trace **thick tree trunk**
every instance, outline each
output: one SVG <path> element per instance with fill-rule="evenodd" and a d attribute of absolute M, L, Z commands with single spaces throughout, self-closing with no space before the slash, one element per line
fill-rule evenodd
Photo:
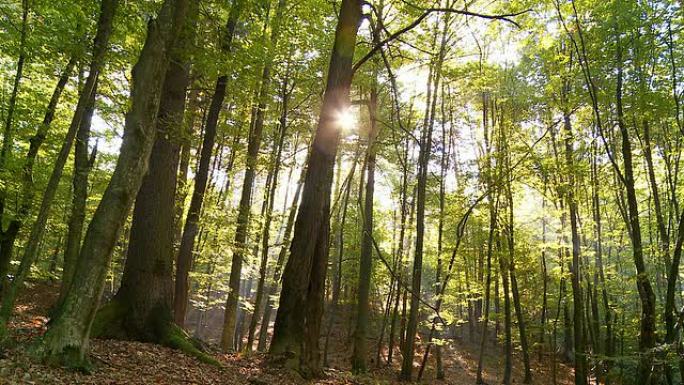
<path fill-rule="evenodd" d="M 184 327 L 189 293 L 189 274 L 192 268 L 194 246 L 199 227 L 199 220 L 209 175 L 209 168 L 214 147 L 219 116 L 225 99 L 228 80 L 228 75 L 222 75 L 217 79 L 208 113 L 200 155 L 199 164 L 195 178 L 195 183 L 190 205 L 183 231 L 176 263 L 176 271 L 174 293 L 174 320 L 179 326 Z M 233 39 L 239 18 L 246 0 L 236 0 L 233 4 L 227 22 L 222 49 L 226 52 L 231 52 Z"/>
<path fill-rule="evenodd" d="M 79 98 L 75 112 L 63 143 L 61 147 L 44 193 L 36 220 L 33 224 L 18 270 L 11 284 L 3 294 L 2 306 L 0 310 L 0 337 L 4 334 L 6 324 L 12 312 L 16 297 L 30 271 L 30 269 L 38 255 L 39 247 L 46 231 L 46 226 L 51 207 L 72 145 L 94 88 L 100 71 L 103 65 L 109 39 L 112 29 L 114 15 L 118 4 L 118 0 L 103 0 L 98 25 L 98 30 L 95 37 L 92 57 L 89 70 L 89 74 Z"/>
<path fill-rule="evenodd" d="M 90 332 L 104 287 L 105 279 L 112 252 L 123 224 L 144 177 L 156 134 L 156 121 L 161 89 L 168 65 L 168 52 L 184 19 L 188 0 L 168 0 L 163 3 L 157 19 L 149 21 L 147 37 L 139 58 L 132 71 L 131 106 L 126 118 L 120 156 L 109 184 L 87 230 L 74 276 L 74 281 L 78 280 L 79 285 L 72 285 L 65 297 L 63 306 L 53 320 L 41 343 L 42 352 L 48 359 L 64 361 L 72 365 L 81 365 L 85 360 Z"/>
<path fill-rule="evenodd" d="M 126 258 L 120 289 L 112 300 L 99 311 L 93 329 L 93 335 L 153 342 L 173 345 L 175 341 L 170 336 L 173 303 L 174 215 L 178 166 L 187 88 L 189 84 L 189 58 L 188 49 L 193 42 L 198 6 L 197 1 L 191 1 L 187 9 L 186 22 L 170 53 L 169 67 L 165 75 L 156 122 L 156 136 L 150 156 L 148 169 L 136 197 Z"/>
<path fill-rule="evenodd" d="M 235 249 L 232 258 L 229 286 L 229 290 L 226 303 L 221 344 L 222 350 L 227 351 L 233 349 L 234 345 L 232 338 L 235 327 L 236 314 L 239 300 L 239 291 L 241 272 L 250 218 L 251 199 L 256 170 L 257 160 L 262 138 L 267 100 L 270 93 L 271 70 L 274 53 L 280 34 L 280 28 L 286 4 L 285 0 L 279 0 L 271 32 L 270 45 L 267 49 L 267 57 L 264 64 L 261 80 L 261 87 L 259 92 L 257 109 L 253 114 L 254 119 L 251 126 L 247 150 L 246 167 L 242 188 L 241 198 L 239 203 L 234 245 Z"/>
<path fill-rule="evenodd" d="M 338 115 L 346 110 L 349 104 L 349 94 L 352 78 L 352 66 L 357 34 L 362 15 L 362 3 L 358 0 L 342 0 L 340 12 L 318 127 L 314 139 L 312 151 L 308 164 L 302 199 L 296 222 L 290 257 L 284 270 L 283 283 L 271 350 L 272 354 L 292 352 L 294 359 L 289 359 L 305 377 L 321 375 L 318 341 L 323 304 L 323 295 L 328 256 L 329 210 L 333 170 L 340 133 Z"/>

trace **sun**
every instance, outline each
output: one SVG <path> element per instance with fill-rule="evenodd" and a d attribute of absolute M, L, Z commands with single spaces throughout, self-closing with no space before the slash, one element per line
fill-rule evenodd
<path fill-rule="evenodd" d="M 356 125 L 357 121 L 356 116 L 351 109 L 352 108 L 348 108 L 337 112 L 336 117 L 336 122 L 338 126 L 341 131 L 349 131 L 353 130 Z"/>

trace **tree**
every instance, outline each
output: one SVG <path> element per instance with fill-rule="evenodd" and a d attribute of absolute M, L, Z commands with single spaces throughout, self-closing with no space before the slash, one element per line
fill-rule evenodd
<path fill-rule="evenodd" d="M 78 281 L 80 285 L 72 285 L 64 298 L 64 302 L 57 315 L 52 319 L 51 324 L 42 341 L 39 352 L 47 358 L 78 366 L 84 365 L 91 328 L 103 290 L 106 270 L 117 237 L 144 177 L 155 138 L 157 114 L 162 83 L 168 67 L 168 53 L 184 20 L 188 3 L 184 0 L 165 0 L 155 20 L 149 21 L 146 42 L 132 71 L 131 106 L 126 118 L 124 137 L 117 165 L 107 188 L 86 232 L 74 275 L 74 282 Z"/>
<path fill-rule="evenodd" d="M 334 164 L 339 138 L 339 114 L 346 112 L 352 78 L 352 65 L 358 29 L 362 14 L 360 0 L 344 0 L 341 5 L 325 90 L 312 150 L 308 163 L 300 207 L 297 217 L 289 258 L 284 270 L 280 301 L 270 350 L 271 354 L 294 353 L 294 357 L 289 361 L 305 376 L 315 376 L 321 373 L 318 341 L 323 304 L 323 297 L 328 251 L 330 197 Z"/>

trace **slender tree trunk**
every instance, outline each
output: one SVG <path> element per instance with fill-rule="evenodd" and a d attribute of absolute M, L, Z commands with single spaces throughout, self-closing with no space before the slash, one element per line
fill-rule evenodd
<path fill-rule="evenodd" d="M 575 172 L 573 148 L 574 141 L 569 111 L 563 111 L 564 131 L 565 163 L 568 183 L 566 193 L 570 219 L 572 243 L 572 261 L 570 266 L 572 289 L 573 287 L 573 307 L 574 345 L 575 353 L 574 357 L 575 373 L 575 385 L 587 385 L 587 362 L 583 324 L 583 318 L 584 308 L 580 278 L 580 255 L 581 249 L 578 225 L 578 212 L 577 201 L 575 197 Z"/>
<path fill-rule="evenodd" d="M 399 318 L 399 305 L 402 294 L 402 280 L 404 269 L 403 258 L 405 254 L 405 245 L 406 222 L 408 211 L 408 159 L 409 151 L 408 147 L 410 138 L 406 137 L 404 141 L 403 159 L 402 166 L 402 181 L 400 195 L 401 203 L 400 226 L 398 245 L 397 268 L 398 274 L 396 278 L 396 295 L 394 307 L 390 324 L 387 364 L 391 366 L 393 358 L 393 353 L 394 349 L 397 319 Z M 403 342 L 403 329 L 400 338 Z M 400 342 L 400 349 L 402 345 Z"/>
<path fill-rule="evenodd" d="M 23 70 L 26 59 L 26 45 L 28 26 L 29 0 L 22 0 L 22 19 L 20 37 L 20 50 L 12 89 L 6 114 L 6 118 L 4 124 L 2 149 L 0 151 L 0 173 L 6 173 L 6 165 L 12 154 L 13 142 L 13 132 L 12 128 L 14 115 L 21 81 L 23 77 Z M 0 220 L 2 220 L 4 215 L 6 192 L 4 187 L 0 187 Z M 11 256 L 11 251 L 9 252 L 2 252 L 1 256 Z M 0 253 L 5 246 L 5 244 L 0 244 Z M 2 235 L 2 223 L 0 223 L 0 235 Z M 0 278 L 4 279 L 4 275 Z"/>
<path fill-rule="evenodd" d="M 98 23 L 98 29 L 94 42 L 93 54 L 90 65 L 89 74 L 79 98 L 75 112 L 63 143 L 60 149 L 42 199 L 37 217 L 31 229 L 28 241 L 24 249 L 20 265 L 12 282 L 4 293 L 0 314 L 0 337 L 4 335 L 6 324 L 12 312 L 16 297 L 30 271 L 30 269 L 38 255 L 39 246 L 45 234 L 47 221 L 62 173 L 74 140 L 95 86 L 99 73 L 104 64 L 105 55 L 107 51 L 109 38 L 112 30 L 113 19 L 118 5 L 118 0 L 103 0 Z"/>
<path fill-rule="evenodd" d="M 297 186 L 293 199 L 292 205 L 290 207 L 287 221 L 282 239 L 283 244 L 280 251 L 273 274 L 273 278 L 271 283 L 267 292 L 267 302 L 262 319 L 259 335 L 259 340 L 257 350 L 262 351 L 266 350 L 266 344 L 268 336 L 268 329 L 270 322 L 271 315 L 276 305 L 272 298 L 277 294 L 278 284 L 281 277 L 282 268 L 285 263 L 288 247 L 290 243 L 291 234 L 293 230 L 298 206 L 306 172 L 306 168 L 303 168 Z"/>
<path fill-rule="evenodd" d="M 283 82 L 281 96 L 282 100 L 280 121 L 279 122 L 279 130 L 277 142 L 275 146 L 275 154 L 272 160 L 273 167 L 270 186 L 270 190 L 268 194 L 268 206 L 266 210 L 262 234 L 262 256 L 259 271 L 259 277 L 253 315 L 250 321 L 247 346 L 248 351 L 252 351 L 257 324 L 260 318 L 261 308 L 264 296 L 268 257 L 270 233 L 270 228 L 275 197 L 277 191 L 278 179 L 281 163 L 281 156 L 288 125 L 288 103 L 290 95 L 288 91 L 289 83 L 287 77 Z"/>
<path fill-rule="evenodd" d="M 10 221 L 6 230 L 2 232 L 2 227 L 0 224 L 0 292 L 6 283 L 5 279 L 8 273 L 13 253 L 14 244 L 21 228 L 28 216 L 34 199 L 35 193 L 33 170 L 35 162 L 38 152 L 45 140 L 54 117 L 59 100 L 64 89 L 72 73 L 77 60 L 77 56 L 72 56 L 62 73 L 54 89 L 50 100 L 46 109 L 42 123 L 38 128 L 33 137 L 29 140 L 30 144 L 23 167 L 22 174 L 21 202 L 15 217 Z M 0 195 L 4 194 L 0 190 Z"/>
<path fill-rule="evenodd" d="M 367 344 L 368 325 L 370 321 L 370 292 L 372 268 L 373 242 L 373 220 L 376 155 L 377 147 L 375 141 L 378 134 L 376 121 L 378 96 L 376 83 L 374 79 L 371 88 L 368 107 L 369 111 L 369 120 L 370 126 L 368 136 L 368 145 L 366 161 L 366 172 L 365 201 L 363 207 L 363 229 L 359 270 L 356 325 L 355 326 L 352 359 L 352 372 L 361 373 L 367 371 L 367 361 L 368 357 Z"/>
<path fill-rule="evenodd" d="M 234 344 L 231 340 L 235 326 L 235 319 L 239 297 L 238 297 L 241 272 L 250 217 L 251 197 L 256 170 L 257 159 L 261 143 L 267 101 L 270 91 L 271 71 L 273 56 L 280 34 L 280 28 L 286 4 L 285 0 L 279 0 L 271 32 L 270 45 L 267 49 L 267 57 L 264 64 L 261 82 L 261 88 L 259 92 L 257 110 L 253 114 L 254 120 L 251 128 L 247 150 L 246 169 L 242 189 L 241 199 L 238 210 L 237 223 L 235 234 L 235 250 L 232 257 L 231 270 L 229 282 L 229 291 L 226 303 L 221 346 L 224 351 L 230 350 Z"/>
<path fill-rule="evenodd" d="M 206 122 L 199 164 L 195 178 L 195 184 L 189 209 L 183 231 L 176 263 L 176 269 L 174 293 L 174 320 L 179 326 L 183 327 L 185 323 L 185 317 L 188 301 L 189 283 L 188 279 L 192 266 L 195 241 L 199 226 L 199 220 L 208 180 L 209 167 L 214 147 L 219 116 L 225 99 L 228 80 L 228 75 L 221 75 L 216 82 Z M 237 24 L 246 0 L 237 0 L 233 3 L 226 25 L 222 50 L 228 53 L 232 51 L 232 44 Z"/>
<path fill-rule="evenodd" d="M 528 343 L 526 332 L 524 316 L 522 309 L 515 270 L 515 250 L 514 227 L 514 204 L 512 190 L 512 169 L 510 163 L 510 154 L 508 146 L 506 145 L 507 153 L 504 155 L 508 170 L 507 182 L 505 191 L 508 202 L 508 248 L 509 256 L 508 265 L 510 276 L 510 285 L 520 337 L 520 342 L 523 355 L 523 361 L 525 374 L 524 375 L 523 383 L 528 384 L 532 382 Z"/>
<path fill-rule="evenodd" d="M 643 255 L 643 249 L 639 216 L 638 199 L 636 194 L 634 174 L 632 160 L 632 152 L 628 130 L 624 121 L 622 102 L 622 51 L 618 41 L 617 56 L 617 64 L 618 68 L 616 97 L 618 124 L 621 135 L 621 146 L 624 168 L 624 184 L 627 194 L 628 217 L 629 221 L 628 225 L 633 251 L 633 257 L 637 273 L 637 284 L 641 305 L 641 313 L 639 345 L 641 356 L 638 369 L 638 383 L 646 385 L 651 384 L 657 376 L 653 376 L 652 363 L 652 356 L 656 341 L 655 296 L 647 273 Z"/>
<path fill-rule="evenodd" d="M 445 19 L 439 54 L 436 62 L 431 68 L 428 78 L 428 87 L 426 111 L 419 152 L 416 201 L 416 241 L 415 245 L 412 283 L 411 306 L 407 324 L 405 346 L 400 377 L 401 381 L 410 381 L 412 376 L 413 359 L 415 348 L 415 340 L 418 329 L 420 300 L 425 223 L 425 206 L 429 159 L 432 146 L 432 138 L 436 105 L 436 97 L 441 75 L 441 68 L 445 53 L 447 21 Z M 435 31 L 435 37 L 432 44 L 436 43 L 437 31 Z M 431 87 L 434 80 L 434 91 Z M 436 96 L 431 97 L 433 90 Z"/>
<path fill-rule="evenodd" d="M 74 276 L 74 282 L 78 281 L 80 285 L 72 285 L 65 297 L 63 305 L 51 324 L 41 343 L 41 351 L 48 359 L 64 361 L 70 364 L 82 365 L 85 360 L 91 328 L 101 297 L 112 252 L 124 222 L 145 175 L 156 132 L 156 120 L 161 89 L 168 65 L 168 51 L 173 44 L 184 19 L 187 7 L 187 0 L 167 0 L 163 4 L 156 19 L 149 22 L 147 37 L 139 58 L 132 71 L 131 106 L 126 118 L 121 152 L 109 184 L 86 232 Z"/>
<path fill-rule="evenodd" d="M 97 83 L 91 95 L 78 131 L 74 148 L 74 168 L 72 186 L 72 200 L 71 213 L 68 224 L 68 230 L 64 255 L 63 271 L 59 297 L 56 308 L 60 307 L 68 290 L 71 285 L 80 249 L 86 212 L 86 204 L 88 192 L 88 176 L 94 161 L 94 155 L 89 158 L 88 148 L 92 118 L 94 112 L 97 89 Z M 93 149 L 93 155 L 97 154 Z"/>
<path fill-rule="evenodd" d="M 499 269 L 503 288 L 504 306 L 504 370 L 502 383 L 505 385 L 511 385 L 512 365 L 512 324 L 509 283 L 509 275 L 505 273 L 509 271 L 508 262 L 506 256 L 502 253 L 498 256 L 499 262 Z M 497 237 L 497 246 L 500 246 L 500 241 Z"/>

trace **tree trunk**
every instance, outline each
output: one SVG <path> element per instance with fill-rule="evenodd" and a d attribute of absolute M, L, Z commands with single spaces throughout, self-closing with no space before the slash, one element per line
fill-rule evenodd
<path fill-rule="evenodd" d="M 643 249 L 639 216 L 638 199 L 636 195 L 631 146 L 628 130 L 624 121 L 622 102 L 622 51 L 618 41 L 617 56 L 617 64 L 618 68 L 616 97 L 618 124 L 621 135 L 621 146 L 624 168 L 624 175 L 623 182 L 627 193 L 628 219 L 628 227 L 633 249 L 633 257 L 637 273 L 637 284 L 641 305 L 639 348 L 641 355 L 638 370 L 638 383 L 646 385 L 653 383 L 655 377 L 652 368 L 652 356 L 656 341 L 655 296 L 647 273 L 643 255 Z"/>
<path fill-rule="evenodd" d="M 208 180 L 209 168 L 214 147 L 219 116 L 225 99 L 228 80 L 228 75 L 221 75 L 216 82 L 206 122 L 199 163 L 195 179 L 195 183 L 190 205 L 183 231 L 176 263 L 176 271 L 174 293 L 174 322 L 182 328 L 185 323 L 185 316 L 188 302 L 189 284 L 188 278 L 192 267 L 194 246 L 199 227 L 199 220 Z M 228 53 L 232 51 L 232 43 L 239 18 L 246 0 L 237 0 L 233 3 L 226 25 L 222 50 Z"/>
<path fill-rule="evenodd" d="M 112 177 L 85 235 L 74 277 L 74 282 L 78 281 L 80 285 L 72 285 L 65 297 L 63 306 L 53 320 L 41 343 L 41 351 L 48 359 L 66 362 L 72 365 L 82 365 L 85 360 L 91 327 L 99 304 L 111 255 L 123 224 L 143 179 L 156 134 L 156 120 L 161 89 L 168 65 L 168 53 L 183 22 L 187 6 L 187 0 L 167 0 L 163 4 L 156 19 L 149 22 L 147 37 L 139 58 L 132 71 L 131 106 L 126 118 L 120 155 Z"/>
<path fill-rule="evenodd" d="M 161 97 L 156 122 L 156 136 L 150 156 L 148 169 L 136 197 L 125 264 L 120 288 L 112 300 L 99 311 L 93 329 L 93 335 L 153 342 L 174 346 L 176 335 L 171 335 L 173 295 L 174 222 L 177 173 L 187 88 L 189 84 L 189 58 L 188 49 L 193 42 L 198 6 L 197 1 L 191 1 L 187 9 L 186 22 L 170 52 L 169 66 L 161 90 Z"/>
<path fill-rule="evenodd" d="M 567 177 L 566 197 L 568 205 L 570 219 L 572 244 L 571 280 L 573 291 L 573 319 L 575 382 L 576 385 L 587 385 L 587 362 L 583 324 L 583 317 L 584 309 L 580 279 L 580 254 L 581 250 L 578 225 L 578 209 L 577 201 L 575 197 L 575 172 L 573 148 L 574 141 L 569 111 L 563 111 L 564 131 L 565 162 Z"/>
<path fill-rule="evenodd" d="M 267 302 L 262 319 L 259 335 L 259 340 L 257 348 L 258 351 L 265 351 L 266 345 L 271 314 L 275 308 L 275 304 L 272 298 L 277 294 L 278 284 L 281 278 L 282 266 L 284 265 L 291 235 L 294 225 L 298 206 L 306 172 L 306 167 L 301 172 L 301 173 L 289 212 L 287 221 L 282 239 L 283 244 L 280 251 L 273 274 L 273 278 L 268 290 Z"/>
<path fill-rule="evenodd" d="M 16 297 L 30 271 L 30 269 L 38 255 L 39 246 L 45 234 L 47 221 L 60 179 L 72 145 L 94 88 L 100 71 L 103 66 L 109 39 L 112 29 L 113 20 L 119 0 L 103 0 L 98 25 L 98 30 L 95 37 L 92 57 L 89 70 L 89 74 L 79 98 L 75 112 L 63 143 L 61 147 L 44 193 L 36 220 L 33 224 L 18 270 L 12 282 L 3 296 L 2 306 L 0 310 L 0 338 L 4 335 L 6 323 L 11 315 Z"/>
<path fill-rule="evenodd" d="M 323 297 L 328 255 L 329 215 L 333 170 L 340 133 L 338 115 L 347 109 L 349 104 L 349 93 L 353 74 L 352 65 L 358 29 L 362 18 L 362 3 L 358 0 L 343 0 L 341 6 L 320 117 L 307 170 L 302 199 L 296 222 L 290 257 L 284 270 L 283 283 L 271 350 L 272 354 L 293 352 L 290 362 L 306 377 L 321 375 L 318 341 L 323 304 Z"/>
<path fill-rule="evenodd" d="M 88 176 L 94 161 L 94 156 L 89 159 L 88 146 L 92 116 L 94 112 L 97 89 L 97 83 L 92 93 L 82 120 L 78 130 L 74 147 L 74 166 L 72 186 L 72 202 L 71 213 L 68 224 L 68 230 L 64 255 L 63 271 L 59 297 L 56 308 L 60 307 L 68 290 L 71 285 L 81 243 L 86 212 L 86 204 L 88 192 Z M 97 154 L 94 149 L 93 155 Z"/>
<path fill-rule="evenodd" d="M 280 35 L 280 28 L 286 4 L 285 0 L 279 0 L 271 32 L 270 45 L 267 49 L 266 57 L 261 78 L 261 88 L 259 92 L 257 110 L 253 114 L 254 119 L 251 126 L 247 150 L 246 167 L 238 213 L 234 244 L 235 248 L 232 258 L 228 296 L 227 296 L 221 344 L 222 350 L 227 351 L 232 349 L 234 344 L 231 337 L 234 333 L 237 307 L 238 307 L 240 279 L 246 241 L 249 225 L 252 193 L 256 170 L 257 159 L 261 143 L 267 100 L 270 92 L 271 70 L 274 54 Z"/>
<path fill-rule="evenodd" d="M 19 88 L 23 75 L 23 70 L 26 57 L 26 52 L 28 25 L 29 0 L 22 0 L 22 20 L 20 36 L 20 50 L 16 68 L 15 76 L 7 110 L 4 125 L 2 149 L 0 151 L 0 173 L 6 173 L 6 165 L 12 154 L 13 140 L 12 129 L 14 113 L 16 109 L 16 104 L 19 92 Z M 3 185 L 0 189 L 0 221 L 3 219 L 4 213 L 6 193 L 5 188 Z M 2 253 L 3 258 L 6 254 L 11 257 L 11 251 Z M 0 233 L 2 233 L 2 223 L 0 223 Z M 4 248 L 6 244 L 0 244 L 0 248 Z M 0 277 L 4 280 L 5 276 Z"/>
<path fill-rule="evenodd" d="M 353 351 L 351 360 L 353 372 L 358 373 L 366 372 L 368 368 L 367 362 L 368 356 L 367 339 L 370 310 L 370 292 L 372 268 L 373 242 L 373 221 L 374 193 L 376 157 L 377 146 L 375 142 L 378 133 L 376 119 L 378 94 L 375 80 L 373 78 L 368 106 L 369 112 L 369 118 L 368 145 L 366 161 L 366 172 L 365 201 L 363 207 L 363 229 L 360 260 L 357 305 L 357 313 L 353 345 Z"/>
<path fill-rule="evenodd" d="M 273 166 L 269 192 L 268 193 L 268 206 L 266 210 L 262 234 L 262 256 L 259 271 L 259 279 L 257 285 L 257 289 L 253 315 L 250 321 L 247 346 L 248 351 L 252 350 L 257 325 L 260 318 L 261 309 L 264 298 L 266 276 L 268 259 L 270 232 L 275 197 L 277 190 L 279 173 L 281 164 L 281 158 L 284 141 L 287 131 L 288 119 L 288 103 L 290 95 L 288 91 L 288 79 L 286 78 L 283 82 L 282 90 L 281 94 L 282 102 L 278 136 L 274 155 L 271 163 Z"/>
<path fill-rule="evenodd" d="M 0 291 L 1 293 L 8 273 L 13 253 L 14 244 L 21 228 L 28 216 L 34 199 L 35 191 L 33 176 L 33 169 L 39 150 L 46 138 L 49 129 L 53 120 L 59 100 L 72 72 L 77 60 L 77 56 L 72 56 L 62 73 L 54 89 L 46 110 L 42 123 L 38 128 L 35 134 L 30 140 L 30 145 L 27 153 L 22 172 L 22 178 L 21 201 L 20 206 L 15 216 L 10 222 L 6 230 L 2 232 L 2 227 L 0 224 Z"/>

